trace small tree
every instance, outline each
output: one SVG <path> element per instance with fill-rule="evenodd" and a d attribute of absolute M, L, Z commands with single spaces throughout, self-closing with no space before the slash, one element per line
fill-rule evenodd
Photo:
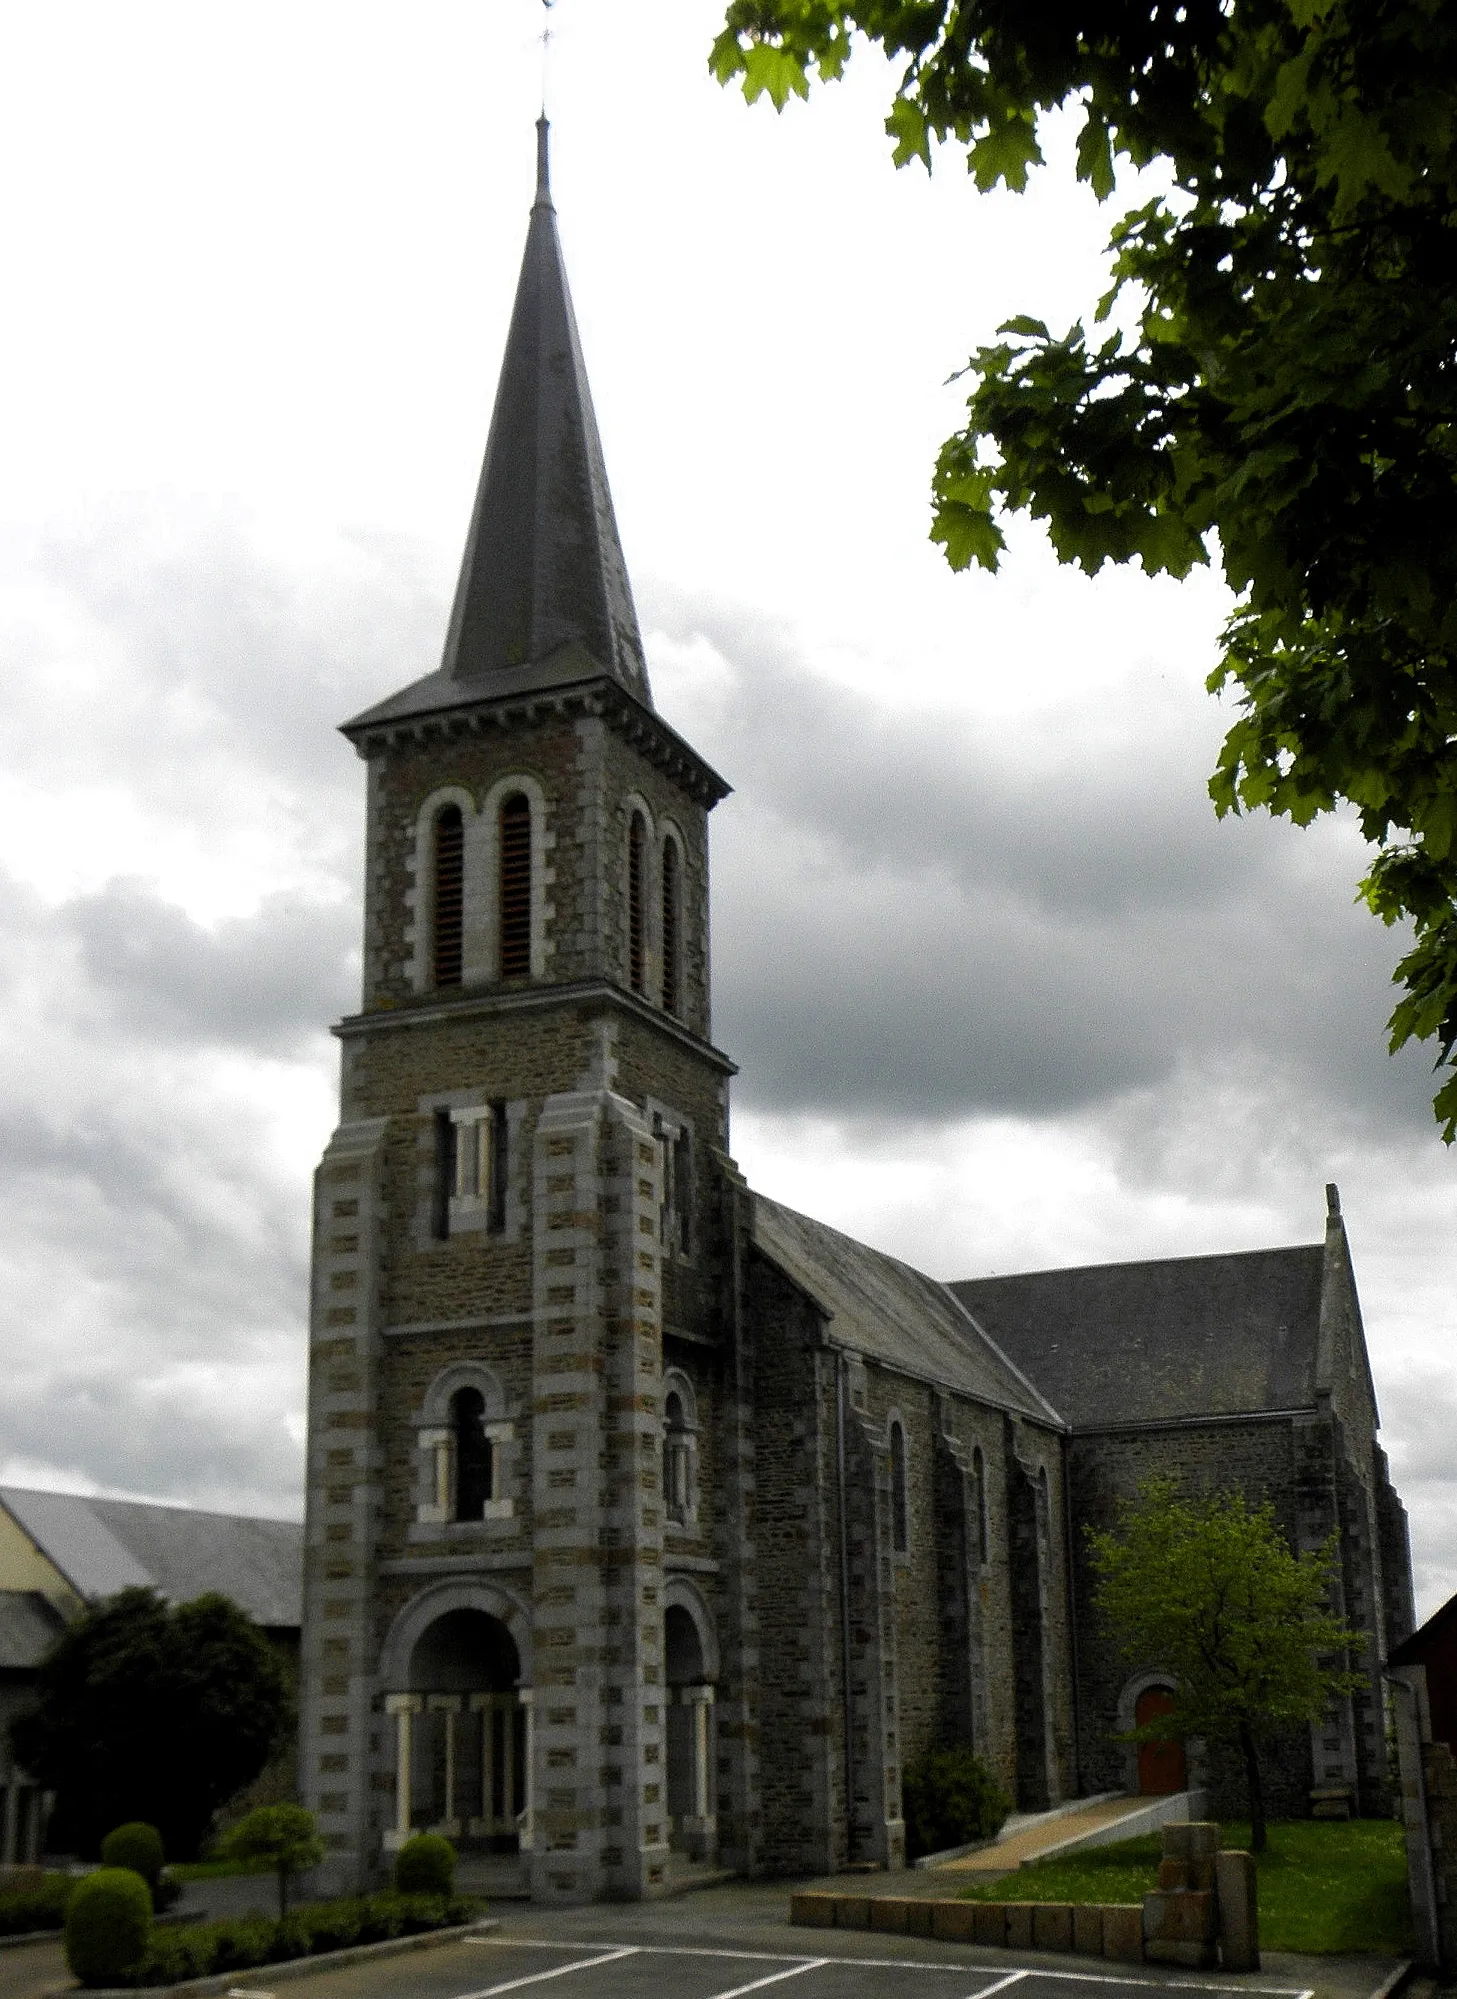
<path fill-rule="evenodd" d="M 159 1829 L 167 1851 L 182 1858 L 194 1855 L 218 1808 L 259 1773 L 292 1724 L 292 1701 L 285 1668 L 262 1630 L 231 1600 L 214 1593 L 174 1607 L 151 1589 L 127 1589 L 95 1607 L 63 1634 L 36 1674 L 36 1706 L 11 1724 L 16 1756 L 43 1787 L 58 1794 L 56 1825 L 84 1853 L 95 1853 L 103 1835 L 126 1820 L 142 1819 Z"/>
<path fill-rule="evenodd" d="M 273 1868 L 277 1879 L 280 1922 L 287 1917 L 287 1893 L 289 1877 L 318 1864 L 326 1853 L 313 1813 L 298 1805 L 286 1803 L 260 1806 L 241 1819 L 217 1845 L 218 1856 L 248 1862 L 263 1861 Z"/>
<path fill-rule="evenodd" d="M 1334 1697 L 1362 1683 L 1345 1665 L 1350 1652 L 1365 1641 L 1329 1611 L 1335 1543 L 1299 1557 L 1289 1550 L 1268 1500 L 1253 1507 L 1239 1491 L 1184 1497 L 1170 1480 L 1154 1479 L 1123 1507 L 1113 1533 L 1088 1532 L 1098 1609 L 1125 1656 L 1164 1666 L 1176 1682 L 1171 1712 L 1131 1733 L 1134 1739 L 1200 1736 L 1237 1747 L 1244 1764 L 1254 1851 L 1266 1847 L 1266 1822 L 1260 1763 L 1273 1735 L 1285 1727 L 1316 1720 Z"/>

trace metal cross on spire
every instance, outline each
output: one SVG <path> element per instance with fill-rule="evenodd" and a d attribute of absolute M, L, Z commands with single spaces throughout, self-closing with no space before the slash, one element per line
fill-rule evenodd
<path fill-rule="evenodd" d="M 543 12 L 543 28 L 539 38 L 542 50 L 541 65 L 541 108 L 543 119 L 547 113 L 547 88 L 550 44 L 553 38 L 550 15 L 556 0 L 542 0 Z"/>

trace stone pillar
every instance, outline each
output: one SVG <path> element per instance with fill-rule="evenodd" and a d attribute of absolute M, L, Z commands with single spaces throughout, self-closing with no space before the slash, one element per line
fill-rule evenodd
<path fill-rule="evenodd" d="M 679 1699 L 689 1711 L 692 1779 L 691 1808 L 683 1827 L 691 1857 L 696 1860 L 707 1860 L 715 1856 L 716 1826 L 713 1802 L 712 1764 L 712 1720 L 714 1689 L 710 1684 L 680 1688 Z"/>
<path fill-rule="evenodd" d="M 533 1689 L 521 1688 L 516 1696 L 524 1715 L 522 1807 L 517 1817 L 519 1849 L 522 1854 L 530 1853 L 533 1843 L 533 1790 L 535 1763 L 535 1710 Z M 514 1720 L 508 1720 L 508 1733 L 514 1755 Z M 508 1790 L 507 1799 L 513 1794 Z"/>
<path fill-rule="evenodd" d="M 299 1784 L 301 1800 L 317 1815 L 327 1855 L 314 1880 L 325 1895 L 355 1892 L 377 1880 L 385 1831 L 373 1775 L 387 1776 L 390 1745 L 379 1738 L 373 1604 L 375 1539 L 383 1458 L 375 1423 L 381 1345 L 379 1283 L 385 1119 L 341 1123 L 329 1143 L 315 1179 L 303 1612 L 299 1681 Z"/>
<path fill-rule="evenodd" d="M 412 1786 L 413 1762 L 413 1717 L 423 1710 L 421 1696 L 406 1693 L 385 1696 L 385 1712 L 394 1716 L 396 1724 L 395 1759 L 395 1781 L 396 1811 L 394 1828 L 386 1834 L 386 1846 L 397 1850 L 410 1836 L 413 1805 Z"/>
<path fill-rule="evenodd" d="M 428 1712 L 441 1715 L 444 1732 L 444 1794 L 435 1829 L 457 1839 L 462 1829 L 456 1810 L 457 1768 L 457 1717 L 462 1709 L 462 1698 L 457 1695 L 430 1695 L 427 1702 Z"/>
<path fill-rule="evenodd" d="M 607 1086 L 547 1097 L 534 1134 L 533 1556 L 535 1601 L 531 1875 L 534 1897 L 564 1903 L 659 1892 L 666 1886 L 661 1483 L 660 1461 L 661 1285 L 658 1232 L 662 1190 L 661 1145 L 643 1114 Z M 611 1080 L 611 1036 L 604 1025 L 600 1070 Z"/>

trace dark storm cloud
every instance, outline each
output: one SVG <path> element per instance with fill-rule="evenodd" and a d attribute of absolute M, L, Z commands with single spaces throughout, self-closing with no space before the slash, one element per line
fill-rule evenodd
<path fill-rule="evenodd" d="M 743 615 L 675 605 L 660 620 L 679 640 L 701 633 L 734 671 L 730 692 L 705 708 L 713 738 L 702 745 L 738 787 L 715 819 L 715 1033 L 742 1066 L 741 1104 L 939 1119 L 990 1111 L 1056 1116 L 1159 1085 L 1189 1066 L 1265 1068 L 1339 1100 L 1353 1115 L 1416 1129 L 1428 1114 L 1428 1063 L 1420 1053 L 1389 1061 L 1382 1035 L 1398 938 L 1352 904 L 1361 851 L 1342 825 L 1300 831 L 1259 818 L 1217 822 L 1204 789 L 1218 731 L 1203 693 L 1152 703 L 1128 741 L 1111 747 L 975 725 L 965 716 L 902 709 L 810 675 L 781 636 Z"/>
<path fill-rule="evenodd" d="M 97 995 L 116 1021 L 156 1039 L 210 1042 L 265 1054 L 295 1050 L 320 1034 L 325 1024 L 357 1003 L 359 915 L 352 900 L 322 906 L 291 895 L 268 897 L 255 913 L 207 928 L 135 881 L 122 880 L 66 905 L 59 915 L 79 941 L 81 963 Z"/>

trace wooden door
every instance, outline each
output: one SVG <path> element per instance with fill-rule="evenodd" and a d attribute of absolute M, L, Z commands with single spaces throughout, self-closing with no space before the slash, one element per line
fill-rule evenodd
<path fill-rule="evenodd" d="M 1177 1741 L 1153 1739 L 1140 1742 L 1138 1746 L 1138 1790 L 1142 1795 L 1162 1796 L 1181 1792 L 1187 1788 L 1187 1766 L 1183 1744 Z M 1147 1689 L 1138 1697 L 1135 1712 L 1135 1723 L 1141 1727 L 1170 1712 L 1173 1705 L 1172 1691 L 1166 1687 L 1155 1686 Z"/>

